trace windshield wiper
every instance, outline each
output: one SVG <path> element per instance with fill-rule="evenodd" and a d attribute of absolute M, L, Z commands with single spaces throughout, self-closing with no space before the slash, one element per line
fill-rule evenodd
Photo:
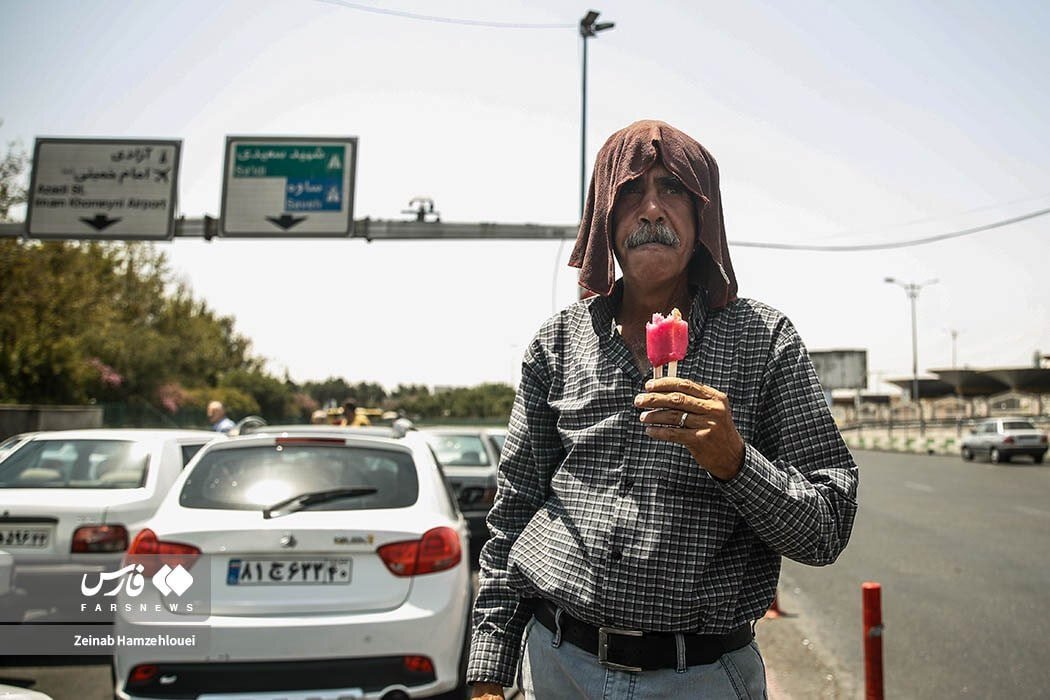
<path fill-rule="evenodd" d="M 361 486 L 306 493 L 282 500 L 268 507 L 263 510 L 263 517 L 268 519 L 295 512 L 310 506 L 344 498 L 350 498 L 375 494 L 378 489 L 370 486 Z"/>

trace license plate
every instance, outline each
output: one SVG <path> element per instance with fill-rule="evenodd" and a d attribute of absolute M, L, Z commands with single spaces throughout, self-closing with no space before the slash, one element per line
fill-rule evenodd
<path fill-rule="evenodd" d="M 334 585 L 349 584 L 351 579 L 351 559 L 230 559 L 228 566 L 226 581 L 228 585 Z"/>
<path fill-rule="evenodd" d="M 51 527 L 0 527 L 0 549 L 41 549 L 49 546 L 51 539 Z"/>

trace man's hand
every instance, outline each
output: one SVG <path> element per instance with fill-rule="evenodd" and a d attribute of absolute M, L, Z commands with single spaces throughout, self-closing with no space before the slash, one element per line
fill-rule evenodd
<path fill-rule="evenodd" d="M 745 447 L 733 421 L 727 395 L 713 388 L 682 378 L 661 378 L 647 381 L 646 392 L 637 395 L 634 403 L 637 408 L 644 409 L 639 419 L 646 427 L 646 434 L 653 438 L 681 444 L 688 448 L 696 462 L 715 477 L 724 480 L 732 479 L 742 467 Z"/>
<path fill-rule="evenodd" d="M 492 700 L 504 700 L 504 694 L 502 685 L 494 683 L 473 683 L 472 690 L 471 699 Z"/>

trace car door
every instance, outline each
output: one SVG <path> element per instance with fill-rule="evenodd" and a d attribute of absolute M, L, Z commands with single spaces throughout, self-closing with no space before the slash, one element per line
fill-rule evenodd
<path fill-rule="evenodd" d="M 995 447 L 997 436 L 997 424 L 994 420 L 986 423 L 982 426 L 982 434 L 981 447 L 984 455 L 989 459 L 991 458 L 991 450 Z"/>

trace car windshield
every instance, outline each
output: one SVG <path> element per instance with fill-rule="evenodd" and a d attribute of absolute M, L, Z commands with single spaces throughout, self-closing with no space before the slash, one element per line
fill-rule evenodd
<path fill-rule="evenodd" d="M 376 493 L 328 501 L 311 506 L 310 511 L 400 508 L 412 505 L 418 498 L 418 479 L 412 455 L 404 451 L 376 448 L 361 448 L 342 445 L 277 444 L 233 447 L 204 453 L 184 484 L 180 496 L 180 505 L 191 508 L 245 510 L 261 510 L 278 502 L 303 494 L 347 488 L 373 487 Z"/>
<path fill-rule="evenodd" d="M 1028 421 L 1007 421 L 1003 423 L 1004 430 L 1035 430 L 1034 424 Z"/>
<path fill-rule="evenodd" d="M 442 465 L 447 466 L 469 466 L 476 467 L 489 466 L 490 462 L 480 436 L 465 434 L 441 434 L 428 436 L 428 440 Z"/>
<path fill-rule="evenodd" d="M 147 447 L 140 443 L 124 440 L 84 439 L 48 439 L 29 441 L 0 462 L 0 488 L 55 488 L 102 489 L 140 488 L 145 485 L 149 453 Z"/>

